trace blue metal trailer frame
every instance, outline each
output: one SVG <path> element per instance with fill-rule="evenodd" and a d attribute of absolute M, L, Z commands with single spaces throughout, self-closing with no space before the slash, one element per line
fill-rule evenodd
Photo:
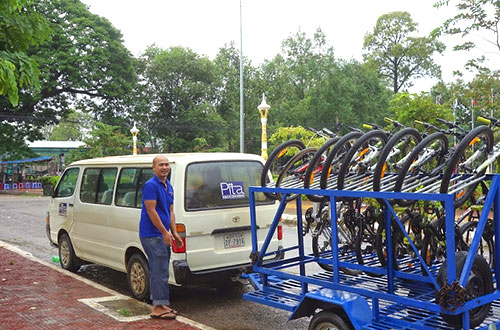
<path fill-rule="evenodd" d="M 475 329 L 495 329 L 500 323 L 500 288 L 495 278 L 500 270 L 500 209 L 500 175 L 489 175 L 490 185 L 471 246 L 459 277 L 456 278 L 455 241 L 455 220 L 454 195 L 429 193 L 408 193 L 271 188 L 261 187 L 249 187 L 252 236 L 252 255 L 254 263 L 254 273 L 248 277 L 256 290 L 243 295 L 243 299 L 286 310 L 292 313 L 290 319 L 313 315 L 316 310 L 331 310 L 343 316 L 354 329 L 455 329 L 443 320 L 441 313 L 456 315 L 461 314 L 463 329 L 469 329 L 469 310 L 491 302 L 491 308 L 486 319 Z M 268 252 L 268 247 L 277 228 L 287 203 L 285 198 L 290 194 L 300 194 L 296 200 L 297 219 L 302 219 L 302 202 L 300 195 L 327 195 L 331 205 L 336 205 L 336 201 L 342 197 L 361 198 L 374 198 L 385 202 L 384 212 L 387 240 L 391 241 L 391 218 L 395 220 L 408 240 L 417 257 L 413 262 L 422 264 L 428 275 L 423 275 L 419 267 L 394 269 L 392 262 L 387 262 L 385 266 L 373 266 L 367 263 L 362 265 L 341 255 L 333 248 L 331 258 L 315 257 L 304 250 L 302 231 L 302 221 L 297 221 L 297 245 L 284 248 L 284 252 L 298 250 L 298 256 L 263 264 L 263 258 L 276 252 Z M 494 233 L 494 262 L 493 277 L 494 289 L 492 293 L 468 301 L 454 311 L 446 310 L 436 302 L 436 292 L 440 290 L 436 277 L 440 265 L 429 268 L 413 243 L 390 202 L 397 199 L 431 201 L 438 201 L 444 204 L 446 223 L 446 244 L 447 284 L 451 285 L 456 279 L 463 288 L 466 284 L 491 210 L 493 207 Z M 275 216 L 266 238 L 261 247 L 257 246 L 257 231 L 255 205 L 255 196 L 257 192 L 281 193 L 282 198 Z M 333 272 L 324 271 L 309 274 L 306 270 L 306 264 L 318 262 L 332 264 Z M 344 274 L 338 271 L 342 267 L 380 274 L 379 278 L 362 274 L 356 276 Z M 337 222 L 332 220 L 332 246 L 338 246 Z M 387 260 L 392 260 L 392 244 L 386 244 Z M 337 207 L 330 207 L 330 219 L 337 219 Z M 286 271 L 293 267 L 298 267 L 300 271 L 297 275 Z"/>

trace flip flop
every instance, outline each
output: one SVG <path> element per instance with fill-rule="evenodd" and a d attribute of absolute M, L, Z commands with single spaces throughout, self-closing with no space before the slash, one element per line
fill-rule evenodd
<path fill-rule="evenodd" d="M 164 309 L 169 308 L 165 311 L 168 313 L 170 313 L 170 312 L 176 315 L 178 314 L 178 312 L 169 306 L 162 305 L 164 306 L 162 306 Z"/>
<path fill-rule="evenodd" d="M 168 320 L 172 320 L 176 318 L 176 315 L 170 311 L 157 315 L 151 314 L 150 313 L 150 317 L 154 319 L 161 319 Z"/>

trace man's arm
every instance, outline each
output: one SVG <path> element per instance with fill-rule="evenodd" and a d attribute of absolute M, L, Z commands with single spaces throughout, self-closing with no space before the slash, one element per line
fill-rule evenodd
<path fill-rule="evenodd" d="M 149 216 L 154 226 L 161 232 L 163 239 L 163 240 L 167 246 L 170 246 L 172 241 L 172 234 L 166 230 L 156 210 L 156 200 L 145 200 L 144 203 L 147 213 Z"/>
<path fill-rule="evenodd" d="M 170 226 L 172 234 L 176 241 L 176 245 L 179 247 L 181 247 L 184 245 L 180 236 L 177 232 L 176 227 L 175 213 L 174 212 L 173 204 L 171 204 L 170 207 Z"/>

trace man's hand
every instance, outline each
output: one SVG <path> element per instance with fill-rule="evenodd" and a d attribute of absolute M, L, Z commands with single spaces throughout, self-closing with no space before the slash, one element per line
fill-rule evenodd
<path fill-rule="evenodd" d="M 164 242 L 166 244 L 164 245 L 171 246 L 173 237 L 171 233 L 167 231 L 162 235 L 163 239 Z"/>
<path fill-rule="evenodd" d="M 174 240 L 175 238 L 175 243 L 177 247 L 178 248 L 182 248 L 183 246 L 183 242 L 180 236 L 176 231 L 173 235 Z"/>

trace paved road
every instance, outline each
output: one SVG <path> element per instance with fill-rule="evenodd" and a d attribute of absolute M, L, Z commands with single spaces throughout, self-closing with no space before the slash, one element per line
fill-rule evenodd
<path fill-rule="evenodd" d="M 172 293 L 173 306 L 184 316 L 217 329 L 240 330 L 266 330 L 271 328 L 276 330 L 301 329 L 307 329 L 309 319 L 303 319 L 287 322 L 290 313 L 261 305 L 242 300 L 242 294 L 252 289 L 248 283 L 236 282 L 225 288 L 208 288 L 186 287 L 175 288 Z M 13 196 L 0 194 L 0 240 L 10 243 L 32 253 L 36 257 L 48 261 L 58 253 L 57 249 L 50 246 L 45 233 L 45 219 L 49 198 L 35 196 Z M 97 265 L 85 265 L 77 274 L 125 294 L 128 294 L 126 275 L 122 273 Z M 295 237 L 295 228 L 287 227 L 283 229 L 285 237 Z"/>

